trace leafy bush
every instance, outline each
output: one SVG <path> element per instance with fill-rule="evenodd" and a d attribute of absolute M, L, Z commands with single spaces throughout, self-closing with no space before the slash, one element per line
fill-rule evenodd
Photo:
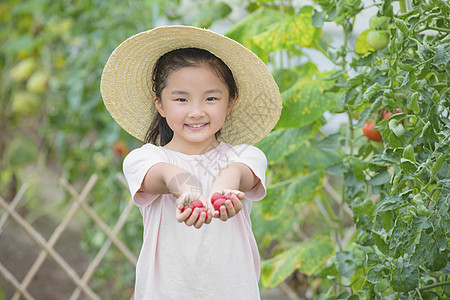
<path fill-rule="evenodd" d="M 354 21 L 366 8 L 360 0 L 318 0 L 315 7 L 280 7 L 262 5 L 237 24 L 228 34 L 239 40 L 270 61 L 281 90 L 284 103 L 282 117 L 275 130 L 257 145 L 267 153 L 270 164 L 268 197 L 254 210 L 260 213 L 253 218 L 255 231 L 263 248 L 264 257 L 262 282 L 265 287 L 273 287 L 286 280 L 293 282 L 291 275 L 300 272 L 310 276 L 310 284 L 314 283 L 319 299 L 411 298 L 434 299 L 448 295 L 449 253 L 448 237 L 450 209 L 448 176 L 449 172 L 449 59 L 450 41 L 448 21 L 449 5 L 442 1 L 413 1 L 409 10 L 402 0 L 396 12 L 393 1 L 373 1 L 378 10 L 377 16 L 385 21 L 363 32 L 356 40 L 352 40 Z M 333 134 L 323 134 L 320 129 L 325 123 L 323 116 L 326 111 L 344 114 L 348 117 L 347 125 Z M 322 72 L 309 60 L 297 64 L 305 54 L 305 48 L 312 48 L 326 57 L 336 66 L 333 72 Z M 321 33 L 321 27 L 331 21 L 342 29 L 343 44 L 332 47 Z M 381 134 L 382 142 L 374 142 L 362 135 L 362 127 L 371 118 Z M 381 32 L 390 39 L 375 41 L 371 32 Z M 368 43 L 370 36 L 377 49 L 373 49 Z M 280 57 L 289 59 L 277 64 Z"/>

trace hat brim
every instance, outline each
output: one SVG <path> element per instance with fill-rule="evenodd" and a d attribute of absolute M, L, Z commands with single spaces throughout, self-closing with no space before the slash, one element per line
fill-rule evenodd
<path fill-rule="evenodd" d="M 239 95 L 231 112 L 223 125 L 219 139 L 232 145 L 243 144 L 253 144 L 259 141 L 271 131 L 276 124 L 281 114 L 282 104 L 279 89 L 271 74 L 264 63 L 252 52 L 234 40 L 209 30 L 194 27 L 178 26 L 164 26 L 136 34 L 123 42 L 115 49 L 109 58 L 103 71 L 100 88 L 104 103 L 106 107 L 116 122 L 126 131 L 143 142 L 148 129 L 157 112 L 154 106 L 151 77 L 154 66 L 159 57 L 172 50 L 191 47 L 205 49 L 217 56 L 230 68 L 237 84 Z"/>

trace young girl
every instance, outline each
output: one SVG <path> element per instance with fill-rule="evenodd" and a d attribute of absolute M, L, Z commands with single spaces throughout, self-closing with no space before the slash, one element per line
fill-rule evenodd
<path fill-rule="evenodd" d="M 185 26 L 165 26 L 138 34 L 125 41 L 113 52 L 106 65 L 102 76 L 101 91 L 106 106 L 116 121 L 127 131 L 146 143 L 141 147 L 132 151 L 124 160 L 124 171 L 134 203 L 139 207 L 143 217 L 144 235 L 136 272 L 135 299 L 259 299 L 258 283 L 260 272 L 260 262 L 257 245 L 251 230 L 250 214 L 252 201 L 261 200 L 265 195 L 265 174 L 267 162 L 264 153 L 252 145 L 269 133 L 276 123 L 281 113 L 281 98 L 277 87 L 270 73 L 258 57 L 238 43 L 211 31 Z M 216 192 L 229 193 L 229 199 L 216 212 L 211 203 L 211 195 Z M 183 209 L 184 204 L 194 200 L 202 200 L 207 212 L 194 208 Z"/>

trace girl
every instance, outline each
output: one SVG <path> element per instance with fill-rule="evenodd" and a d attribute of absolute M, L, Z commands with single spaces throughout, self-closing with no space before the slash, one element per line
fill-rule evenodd
<path fill-rule="evenodd" d="M 231 39 L 207 30 L 184 26 L 167 26 L 140 33 L 128 39 L 113 52 L 106 65 L 102 76 L 101 91 L 106 106 L 116 121 L 126 130 L 146 144 L 132 151 L 124 160 L 124 171 L 134 203 L 139 207 L 143 217 L 144 237 L 136 271 L 135 299 L 259 299 L 258 283 L 260 272 L 260 263 L 257 245 L 251 230 L 250 214 L 252 201 L 261 200 L 265 195 L 265 174 L 267 162 L 263 152 L 251 145 L 269 133 L 276 123 L 281 113 L 281 98 L 277 87 L 269 71 L 256 55 Z M 211 204 L 211 194 L 233 192 L 217 212 Z M 184 204 L 199 199 L 206 208 L 206 212 L 196 208 L 183 209 Z"/>

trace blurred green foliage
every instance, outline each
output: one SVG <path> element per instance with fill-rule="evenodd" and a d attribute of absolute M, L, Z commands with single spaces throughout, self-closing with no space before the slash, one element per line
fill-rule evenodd
<path fill-rule="evenodd" d="M 117 179 L 124 154 L 141 144 L 120 129 L 104 108 L 99 91 L 100 76 L 107 58 L 119 43 L 134 34 L 164 22 L 210 27 L 220 21 L 229 20 L 230 27 L 226 34 L 252 50 L 270 67 L 282 93 L 284 109 L 277 127 L 257 145 L 267 154 L 269 165 L 267 176 L 268 197 L 253 206 L 252 221 L 262 258 L 262 288 L 271 288 L 285 281 L 294 289 L 300 273 L 305 275 L 314 299 L 435 299 L 448 296 L 449 252 L 449 138 L 450 134 L 449 111 L 449 4 L 444 1 L 374 1 L 369 5 L 359 0 L 316 0 L 310 6 L 291 1 L 201 1 L 195 5 L 181 1 L 142 1 L 134 2 L 90 0 L 54 1 L 44 0 L 12 1 L 0 3 L 0 192 L 14 190 L 14 183 L 23 184 L 32 165 L 39 171 L 48 169 L 71 182 L 82 184 L 93 172 L 101 176 L 88 201 L 110 226 L 114 224 L 129 197 L 128 191 Z M 107 298 L 124 298 L 124 290 L 133 286 L 135 272 L 117 251 L 109 251 L 105 264 L 97 272 L 94 286 Z M 137 254 L 141 243 L 141 218 L 136 208 L 120 237 Z M 355 39 L 355 19 L 370 8 L 376 8 L 378 17 L 386 17 L 386 24 L 365 30 Z M 83 247 L 89 253 L 96 253 L 106 238 L 90 221 L 84 221 Z M 369 46 L 365 38 L 375 29 L 388 33 L 390 40 L 386 48 L 375 50 Z M 327 123 L 324 112 L 345 117 L 348 122 L 329 135 L 321 130 Z M 361 126 L 372 118 L 383 139 L 382 143 L 370 141 L 361 133 Z M 324 28 L 329 23 L 342 31 L 341 39 L 333 39 Z M 321 57 L 333 66 L 332 71 L 321 71 L 313 57 Z M 40 204 L 39 187 L 28 198 Z M 383 119 L 383 111 L 392 112 L 392 118 Z M 104 289 L 111 281 L 116 288 Z"/>

